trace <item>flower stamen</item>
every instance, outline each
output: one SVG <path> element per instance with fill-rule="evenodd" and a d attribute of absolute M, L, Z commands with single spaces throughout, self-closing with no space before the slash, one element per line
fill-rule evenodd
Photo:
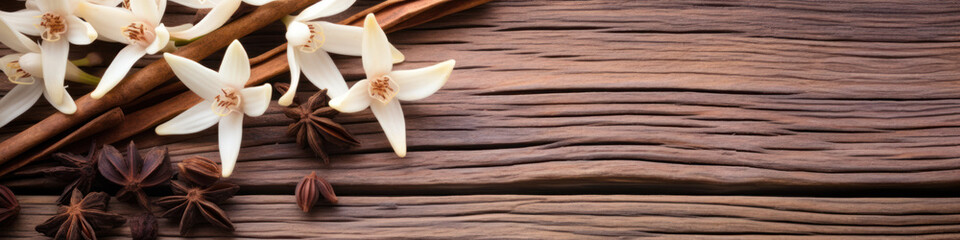
<path fill-rule="evenodd" d="M 153 35 L 152 31 L 148 31 L 145 24 L 138 22 L 134 22 L 126 26 L 121 29 L 121 34 L 129 40 L 131 44 L 135 43 L 139 43 L 145 45 L 149 45 L 149 41 L 153 39 Z"/>
<path fill-rule="evenodd" d="M 239 93 L 240 92 L 233 88 L 225 88 L 220 90 L 222 93 L 214 98 L 214 101 L 211 107 L 215 114 L 219 116 L 225 116 L 233 112 L 240 112 L 241 101 L 242 101 Z"/>
<path fill-rule="evenodd" d="M 46 13 L 41 16 L 41 20 L 40 25 L 44 30 L 41 34 L 41 39 L 48 41 L 57 41 L 61 39 L 60 35 L 66 32 L 66 24 L 64 20 L 61 16 L 51 13 Z"/>
<path fill-rule="evenodd" d="M 308 28 L 310 32 L 310 36 L 306 44 L 300 46 L 300 50 L 304 52 L 311 53 L 315 52 L 323 46 L 325 42 L 325 36 L 322 28 L 319 24 L 315 23 L 307 23 Z"/>
<path fill-rule="evenodd" d="M 130 10 L 130 0 L 123 0 L 122 3 L 122 7 L 126 9 Z"/>
<path fill-rule="evenodd" d="M 386 103 L 390 101 L 398 92 L 398 86 L 390 77 L 386 75 L 382 75 L 381 77 L 371 80 L 369 88 L 369 93 L 370 97 L 376 99 L 382 103 Z"/>
<path fill-rule="evenodd" d="M 31 75 L 22 69 L 18 61 L 13 61 L 6 64 L 4 71 L 8 76 L 8 80 L 12 83 L 21 85 L 25 85 L 34 84 L 36 81 Z"/>

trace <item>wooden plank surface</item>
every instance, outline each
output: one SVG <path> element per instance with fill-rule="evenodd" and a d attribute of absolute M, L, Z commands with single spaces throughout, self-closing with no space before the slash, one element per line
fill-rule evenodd
<path fill-rule="evenodd" d="M 802 238 L 824 234 L 826 239 L 897 235 L 901 237 L 957 238 L 955 198 L 880 199 L 677 196 L 545 196 L 539 195 L 598 193 L 652 194 L 877 195 L 912 197 L 915 190 L 934 195 L 955 195 L 960 178 L 960 3 L 945 1 L 644 1 L 622 0 L 570 1 L 497 1 L 411 29 L 389 34 L 390 39 L 408 58 L 395 69 L 411 69 L 454 58 L 458 65 L 447 85 L 435 95 L 420 101 L 402 103 L 407 121 L 409 154 L 403 159 L 395 157 L 372 113 L 342 114 L 337 119 L 361 140 L 362 147 L 334 154 L 328 166 L 284 135 L 288 121 L 274 104 L 263 117 L 245 118 L 244 140 L 237 169 L 231 180 L 243 186 L 242 196 L 228 213 L 243 219 L 236 234 L 245 238 L 290 237 L 293 230 L 312 236 L 353 238 L 352 233 L 371 233 L 370 237 L 402 237 L 415 232 L 447 238 L 478 237 L 492 229 L 534 237 L 578 238 L 627 235 L 636 236 L 737 239 Z M 299 179 L 315 169 L 344 196 L 342 208 L 306 215 L 296 214 L 291 200 L 289 195 Z M 167 145 L 175 162 L 196 155 L 217 159 L 216 131 L 210 130 L 190 136 L 158 137 L 148 132 L 135 138 L 140 146 Z M 20 192 L 55 195 L 61 185 L 39 176 L 21 176 L 0 181 Z M 250 52 L 261 52 L 285 40 L 280 25 L 241 40 Z M 49 114 L 50 107 L 40 107 L 0 130 L 2 139 Z M 376 209 L 385 201 L 425 206 L 423 219 Z M 350 84 L 363 76 L 359 58 L 334 57 Z M 285 208 L 290 217 L 260 221 L 248 217 L 272 207 Z M 531 201 L 556 209 L 507 213 Z M 167 18 L 188 19 L 191 13 L 182 9 Z M 457 196 L 466 194 L 534 194 L 523 196 Z M 17 236 L 34 236 L 28 227 L 19 224 Z M 359 10 L 378 1 L 360 1 L 352 10 Z M 331 228 L 307 229 L 316 220 Z M 396 197 L 409 195 L 452 195 L 445 197 Z M 724 201 L 743 201 L 745 206 L 720 204 Z M 308 87 L 299 92 L 305 96 L 316 90 Z M 27 221 L 42 220 L 42 216 L 29 215 Z M 77 94 L 90 89 L 70 86 Z M 782 210 L 802 205 L 804 210 Z M 0 84 L 3 93 L 10 84 Z"/>
<path fill-rule="evenodd" d="M 505 186 L 545 187 L 680 184 L 705 191 L 733 191 L 767 189 L 943 188 L 960 186 L 958 112 L 960 43 L 954 41 L 960 29 L 953 10 L 960 10 L 960 4 L 938 2 L 805 3 L 790 1 L 727 3 L 708 3 L 697 1 L 500 1 L 389 36 L 409 59 L 395 68 L 408 69 L 456 58 L 459 65 L 442 91 L 422 101 L 404 103 L 410 154 L 402 159 L 394 157 L 370 111 L 340 117 L 363 143 L 362 147 L 334 157 L 333 164 L 324 166 L 282 134 L 287 121 L 274 106 L 266 116 L 246 119 L 243 146 L 235 180 L 246 186 L 291 186 L 309 171 L 318 169 L 336 185 L 365 192 L 416 189 L 427 191 L 446 189 L 495 191 Z M 151 144 L 168 144 L 175 159 L 198 155 L 216 158 L 215 130 L 196 135 L 158 138 L 149 133 L 138 138 Z M 363 78 L 358 58 L 342 58 L 337 63 L 350 81 Z M 254 39 L 280 38 L 281 30 L 273 36 L 265 32 Z"/>
<path fill-rule="evenodd" d="M 735 239 L 804 239 L 960 239 L 960 198 L 932 198 L 920 200 L 905 198 L 825 198 L 757 197 L 593 195 L 546 196 L 540 195 L 474 195 L 419 197 L 343 197 L 337 206 L 319 206 L 309 214 L 302 213 L 297 207 L 292 196 L 284 195 L 239 196 L 225 203 L 224 208 L 238 229 L 231 233 L 205 226 L 194 229 L 188 236 L 194 238 L 233 237 L 255 239 L 324 238 L 347 239 L 394 239 L 417 238 L 452 239 L 486 238 L 509 239 L 595 239 L 615 237 L 636 238 Z M 23 215 L 10 226 L 0 228 L 0 238 L 32 238 L 37 235 L 31 228 L 56 212 L 53 196 L 21 196 L 24 203 Z M 175 237 L 180 234 L 175 222 L 161 219 L 160 237 Z M 111 211 L 127 214 L 136 213 L 132 205 L 113 201 L 110 206 Z M 107 239 L 129 238 L 129 229 L 119 228 L 103 234 Z"/>

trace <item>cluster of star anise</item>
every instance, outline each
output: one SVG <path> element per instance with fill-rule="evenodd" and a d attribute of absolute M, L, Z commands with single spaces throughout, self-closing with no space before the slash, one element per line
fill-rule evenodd
<path fill-rule="evenodd" d="M 323 159 L 324 163 L 329 163 L 329 157 L 326 152 L 328 144 L 343 149 L 359 146 L 361 143 L 342 126 L 332 120 L 339 112 L 328 105 L 330 98 L 326 95 L 327 89 L 322 89 L 303 102 L 299 99 L 294 99 L 294 103 L 284 109 L 284 115 L 296 121 L 288 126 L 287 135 L 296 137 L 297 144 L 304 148 L 308 147 L 319 157 Z M 282 95 L 289 89 L 289 84 L 277 83 L 275 86 L 276 90 Z"/>
<path fill-rule="evenodd" d="M 198 223 L 205 221 L 215 226 L 233 231 L 234 226 L 223 210 L 217 205 L 234 196 L 239 189 L 238 185 L 220 180 L 220 167 L 214 162 L 208 159 L 200 157 L 195 157 L 184 161 L 179 164 L 179 173 L 178 180 L 170 184 L 175 195 L 161 198 L 156 203 L 167 210 L 160 216 L 167 218 L 180 221 L 180 234 L 185 234 Z"/>
<path fill-rule="evenodd" d="M 96 231 L 117 227 L 126 222 L 122 216 L 105 212 L 110 196 L 102 192 L 90 192 L 92 185 L 100 176 L 122 188 L 116 193 L 119 200 L 138 204 L 150 214 L 151 204 L 143 189 L 166 184 L 174 174 L 165 148 L 153 148 L 143 155 L 138 152 L 135 145 L 132 141 L 128 146 L 126 156 L 112 146 L 107 145 L 98 150 L 95 145 L 86 156 L 60 153 L 54 155 L 63 165 L 45 169 L 40 172 L 70 182 L 58 201 L 62 205 L 58 214 L 37 227 L 37 231 L 57 239 L 96 239 Z M 130 222 L 131 232 L 135 239 L 156 239 L 157 222 L 149 217 L 136 217 Z"/>

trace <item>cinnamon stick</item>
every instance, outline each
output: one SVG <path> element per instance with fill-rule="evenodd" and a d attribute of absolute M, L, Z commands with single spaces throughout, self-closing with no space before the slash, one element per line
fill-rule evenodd
<path fill-rule="evenodd" d="M 32 154 L 28 157 L 8 162 L 0 167 L 0 176 L 5 175 L 34 161 L 42 158 L 56 151 L 62 147 L 67 145 L 89 137 L 108 128 L 118 125 L 124 120 L 124 115 L 120 108 L 113 108 L 113 109 L 94 119 L 55 143 L 40 151 Z"/>
<path fill-rule="evenodd" d="M 453 1 L 449 0 L 419 0 L 415 1 L 404 0 L 400 1 L 386 1 L 354 15 L 340 22 L 340 24 L 361 26 L 367 13 L 374 13 L 386 32 L 393 32 L 408 28 L 491 1 L 487 0 Z M 129 115 L 127 120 L 117 127 L 109 129 L 99 135 L 98 140 L 108 144 L 131 137 L 141 132 L 146 131 L 188 109 L 203 100 L 191 92 L 186 92 L 162 102 L 135 112 Z M 246 86 L 259 85 L 274 77 L 289 71 L 286 54 L 286 43 L 251 59 L 252 68 L 251 77 Z M 181 82 L 176 85 L 185 90 Z"/>
<path fill-rule="evenodd" d="M 128 77 L 103 98 L 95 100 L 86 95 L 76 100 L 77 112 L 71 115 L 56 113 L 14 136 L 0 143 L 0 164 L 6 163 L 16 156 L 70 128 L 98 115 L 103 112 L 128 102 L 140 96 L 174 76 L 171 70 L 164 60 L 160 59 Z M 246 35 L 298 10 L 317 2 L 317 0 L 278 0 L 263 6 L 243 17 L 226 25 L 215 31 L 179 49 L 174 54 L 194 60 L 200 60 L 229 45 L 231 41 Z"/>

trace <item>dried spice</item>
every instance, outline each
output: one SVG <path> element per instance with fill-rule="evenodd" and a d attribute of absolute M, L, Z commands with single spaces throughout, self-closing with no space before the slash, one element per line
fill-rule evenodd
<path fill-rule="evenodd" d="M 320 195 L 322 197 L 331 203 L 337 203 L 338 201 L 331 185 L 324 179 L 318 176 L 315 171 L 303 179 L 297 186 L 295 193 L 297 204 L 304 212 L 309 212 L 312 207 L 319 201 Z"/>
<path fill-rule="evenodd" d="M 176 220 L 180 219 L 180 234 L 184 234 L 198 223 L 206 221 L 215 226 L 232 231 L 234 230 L 234 226 L 223 210 L 216 205 L 232 197 L 239 190 L 239 186 L 234 184 L 223 182 L 218 182 L 209 187 L 204 188 L 198 187 L 191 187 L 184 183 L 175 180 L 171 185 L 176 196 L 170 196 L 159 199 L 157 203 L 168 210 L 163 213 L 162 217 Z"/>
<path fill-rule="evenodd" d="M 316 93 L 303 103 L 296 101 L 291 106 L 284 109 L 284 114 L 296 122 L 289 125 L 287 135 L 296 137 L 296 142 L 303 148 L 309 147 L 315 153 L 324 160 L 324 163 L 329 163 L 329 157 L 326 153 L 324 147 L 329 143 L 341 148 L 348 148 L 360 145 L 359 141 L 353 136 L 342 126 L 332 120 L 339 112 L 328 105 L 330 99 L 326 93 L 327 89 L 322 89 Z M 288 90 L 289 85 L 278 83 L 276 88 L 282 95 Z"/>
<path fill-rule="evenodd" d="M 99 152 L 96 148 L 96 144 L 92 144 L 87 156 L 82 156 L 70 153 L 57 153 L 52 156 L 65 166 L 57 166 L 41 170 L 45 175 L 65 181 L 72 181 L 65 189 L 60 196 L 57 202 L 61 204 L 67 204 L 71 198 L 71 194 L 77 190 L 81 193 L 89 193 L 92 182 L 96 179 L 97 173 L 97 163 Z"/>
<path fill-rule="evenodd" d="M 155 216 L 151 214 L 147 213 L 148 214 L 137 215 L 128 220 L 128 224 L 130 228 L 132 238 L 135 240 L 150 240 L 157 239 L 158 235 L 158 222 Z"/>
<path fill-rule="evenodd" d="M 115 148 L 109 145 L 104 146 L 100 154 L 98 166 L 100 174 L 110 181 L 123 187 L 117 194 L 117 198 L 122 201 L 135 202 L 139 204 L 145 209 L 149 210 L 150 203 L 143 189 L 156 186 L 165 183 L 169 181 L 173 174 L 166 148 L 153 148 L 141 157 L 135 145 L 132 141 L 128 145 L 126 158 Z"/>
<path fill-rule="evenodd" d="M 0 184 L 0 224 L 8 220 L 12 219 L 19 213 L 20 207 L 19 203 L 12 191 L 8 188 Z"/>
<path fill-rule="evenodd" d="M 43 223 L 37 226 L 35 230 L 47 236 L 57 239 L 96 239 L 96 231 L 100 231 L 117 227 L 123 225 L 126 221 L 122 216 L 106 212 L 107 204 L 110 196 L 102 192 L 89 193 L 84 198 L 82 193 L 78 190 L 74 189 L 71 195 L 69 205 L 61 205 L 57 215 L 47 220 Z"/>
<path fill-rule="evenodd" d="M 194 185 L 204 187 L 210 186 L 217 182 L 221 177 L 221 169 L 217 163 L 209 159 L 202 157 L 197 156 L 184 160 L 178 164 L 179 172 L 179 179 L 188 181 Z"/>

